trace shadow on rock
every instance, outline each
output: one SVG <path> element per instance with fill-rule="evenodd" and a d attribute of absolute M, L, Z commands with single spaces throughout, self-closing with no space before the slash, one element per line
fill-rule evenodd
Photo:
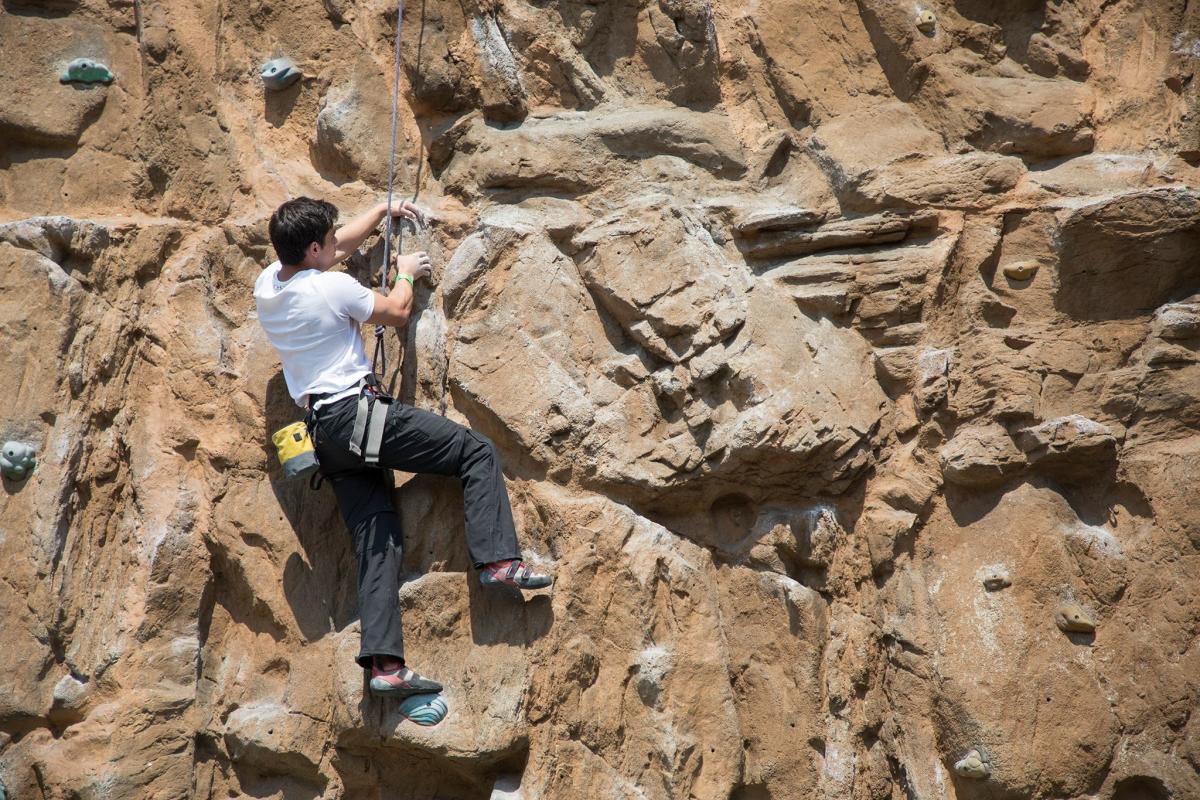
<path fill-rule="evenodd" d="M 468 586 L 471 632 L 474 644 L 484 646 L 502 643 L 519 646 L 528 646 L 548 633 L 553 624 L 554 614 L 548 589 L 526 597 L 517 589 L 493 587 L 485 587 L 478 583 L 477 573 L 471 571 L 468 575 Z"/>
<path fill-rule="evenodd" d="M 284 89 L 276 91 L 266 91 L 264 97 L 264 116 L 268 123 L 275 127 L 279 127 L 284 124 L 294 107 L 301 91 L 303 81 L 301 80 Z"/>
<path fill-rule="evenodd" d="M 271 433 L 296 420 L 301 411 L 290 398 L 281 372 L 268 382 L 265 412 L 266 428 L 264 439 L 267 445 L 272 490 L 304 554 L 293 552 L 287 557 L 282 577 L 284 594 L 300 630 L 309 641 L 317 641 L 332 630 L 341 630 L 357 618 L 355 563 L 349 537 L 330 490 L 325 487 L 313 492 L 306 480 L 284 478 L 275 454 L 269 443 Z"/>

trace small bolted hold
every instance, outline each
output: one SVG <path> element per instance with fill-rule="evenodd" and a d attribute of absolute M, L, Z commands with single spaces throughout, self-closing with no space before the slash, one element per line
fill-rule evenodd
<path fill-rule="evenodd" d="M 985 571 L 982 581 L 984 588 L 988 591 L 994 592 L 1005 588 L 1011 585 L 1011 580 L 1008 574 L 1005 570 L 998 568 L 992 568 Z"/>
<path fill-rule="evenodd" d="M 279 91 L 286 88 L 294 83 L 302 77 L 302 73 L 289 58 L 281 57 L 269 61 L 260 68 L 260 75 L 267 90 Z"/>
<path fill-rule="evenodd" d="M 929 34 L 934 33 L 937 23 L 935 14 L 931 10 L 925 9 L 920 11 L 917 16 L 916 26 L 922 33 Z"/>
<path fill-rule="evenodd" d="M 1093 616 L 1079 604 L 1072 602 L 1065 602 L 1058 607 L 1055 613 L 1055 624 L 1064 632 L 1091 633 L 1095 631 L 1096 623 Z"/>
<path fill-rule="evenodd" d="M 18 441 L 5 441 L 4 449 L 0 450 L 0 474 L 4 475 L 9 481 L 24 481 L 34 469 L 37 464 L 32 447 Z"/>
<path fill-rule="evenodd" d="M 18 442 L 10 441 L 5 443 L 0 451 L 0 473 L 5 478 L 12 481 L 23 481 L 32 473 L 36 465 L 34 450 L 31 446 Z"/>
<path fill-rule="evenodd" d="M 60 83 L 98 83 L 109 84 L 113 82 L 114 76 L 107 66 L 97 61 L 87 58 L 78 58 L 69 62 L 60 76 Z"/>
<path fill-rule="evenodd" d="M 1006 277 L 1014 281 L 1027 281 L 1032 279 L 1038 271 L 1040 265 L 1035 261 L 1022 261 L 1005 265 L 1003 272 Z"/>
<path fill-rule="evenodd" d="M 991 767 L 986 758 L 976 749 L 972 749 L 961 759 L 954 764 L 954 770 L 959 776 L 975 779 L 985 779 L 991 775 Z"/>

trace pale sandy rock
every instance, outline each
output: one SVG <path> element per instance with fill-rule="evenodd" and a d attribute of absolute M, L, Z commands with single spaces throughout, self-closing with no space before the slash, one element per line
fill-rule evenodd
<path fill-rule="evenodd" d="M 924 214 L 912 217 L 906 214 L 888 214 L 851 219 L 834 220 L 815 228 L 802 223 L 789 230 L 769 230 L 745 239 L 744 248 L 748 257 L 761 258 L 805 255 L 822 251 L 895 243 L 904 240 L 914 231 L 933 227 L 937 220 L 936 215 Z"/>
<path fill-rule="evenodd" d="M 1166 304 L 1155 311 L 1155 333 L 1163 339 L 1176 340 L 1192 339 L 1200 335 L 1200 307 L 1194 302 Z"/>
<path fill-rule="evenodd" d="M 315 749 L 311 731 L 312 721 L 276 702 L 261 702 L 238 707 L 229 716 L 225 724 L 224 740 L 233 761 L 250 765 L 270 774 L 294 775 L 303 779 L 316 781 L 321 758 L 320 749 Z"/>
<path fill-rule="evenodd" d="M 908 105 L 897 101 L 878 105 L 866 110 L 852 113 L 824 122 L 815 133 L 810 143 L 815 157 L 829 175 L 836 189 L 843 192 L 854 192 L 897 162 L 921 158 L 943 150 L 942 138 L 925 126 L 921 119 Z"/>
<path fill-rule="evenodd" d="M 451 129 L 433 149 L 434 166 L 444 170 L 443 179 L 448 187 L 474 197 L 479 191 L 540 187 L 546 190 L 580 194 L 603 186 L 605 174 L 656 156 L 669 156 L 718 176 L 735 177 L 745 172 L 744 156 L 725 119 L 673 108 L 597 109 L 594 113 L 570 112 L 527 119 L 519 126 L 507 129 L 490 126 L 479 116 L 469 116 Z M 471 159 L 462 158 L 459 153 L 472 153 Z"/>
<path fill-rule="evenodd" d="M 1080 415 L 1071 415 L 1046 422 L 1016 433 L 1016 442 L 1033 466 L 1067 474 L 1094 474 L 1107 468 L 1113 463 L 1117 450 L 1117 441 L 1108 427 Z"/>
<path fill-rule="evenodd" d="M 60 24 L 33 16 L 6 13 L 0 20 L 0 34 L 9 45 L 0 77 L 8 88 L 5 102 L 0 110 L 0 127 L 6 147 L 17 143 L 56 147 L 75 145 L 83 132 L 100 114 L 110 96 L 119 92 L 119 88 L 104 84 L 65 84 L 60 82 L 60 76 L 68 62 L 81 56 L 109 63 L 112 50 L 109 32 L 100 27 L 75 20 Z M 118 82 L 129 77 L 120 75 Z"/>
<path fill-rule="evenodd" d="M 862 196 L 881 206 L 966 208 L 981 209 L 998 203 L 1002 197 L 1014 189 L 1027 172 L 1019 158 L 989 153 L 972 153 L 923 159 L 910 163 L 904 162 L 891 169 L 884 168 L 856 189 Z"/>
<path fill-rule="evenodd" d="M 1149 155 L 1121 153 L 1091 153 L 1064 161 L 1047 169 L 1030 171 L 1028 181 L 1042 189 L 1065 196 L 1103 195 L 1112 191 L 1114 186 L 1130 187 L 1164 182 L 1163 167 L 1160 161 Z"/>
<path fill-rule="evenodd" d="M 332 494 L 283 479 L 266 437 L 298 417 L 248 290 L 273 254 L 265 232 L 272 208 L 298 194 L 332 200 L 345 220 L 381 199 L 390 133 L 395 3 L 333 0 L 237 4 L 6 1 L 0 19 L 5 93 L 0 109 L 0 377 L 7 390 L 0 435 L 35 447 L 38 470 L 0 493 L 0 779 L 9 798 L 307 798 L 729 800 L 920 797 L 1133 800 L 1200 797 L 1195 630 L 1200 519 L 1194 499 L 1200 403 L 1196 310 L 1198 224 L 1197 9 L 1169 3 L 946 3 L 654 0 L 635 7 L 573 0 L 404 4 L 396 192 L 431 210 L 435 224 L 402 240 L 433 257 L 408 329 L 384 338 L 399 398 L 471 426 L 498 446 L 526 558 L 555 574 L 555 588 L 522 598 L 484 591 L 463 547 L 462 490 L 447 476 L 393 476 L 404 537 L 402 602 L 409 663 L 446 684 L 447 719 L 426 729 L 367 692 L 357 653 L 356 560 Z M 117 74 L 110 86 L 61 85 L 60 62 L 98 56 Z M 310 78 L 265 95 L 257 67 L 286 53 Z M 376 235 L 344 269 L 369 284 L 383 250 Z M 1068 601 L 1088 613 L 1095 631 L 1059 630 L 1054 615 Z M 974 751 L 986 778 L 954 771 Z"/>
<path fill-rule="evenodd" d="M 949 482 L 961 485 L 982 488 L 998 484 L 1023 468 L 1025 459 L 1003 427 L 995 424 L 959 430 L 949 443 L 940 450 L 939 456 L 944 477 Z"/>
<path fill-rule="evenodd" d="M 388 160 L 391 143 L 391 86 L 368 62 L 359 61 L 349 70 L 332 78 L 333 83 L 324 95 L 317 115 L 312 149 L 314 164 L 325 176 L 333 180 L 361 180 L 376 188 L 386 187 L 388 178 Z M 402 154 L 408 145 L 405 133 L 402 129 L 397 135 L 396 146 Z M 404 182 L 406 174 L 402 163 L 399 178 Z"/>

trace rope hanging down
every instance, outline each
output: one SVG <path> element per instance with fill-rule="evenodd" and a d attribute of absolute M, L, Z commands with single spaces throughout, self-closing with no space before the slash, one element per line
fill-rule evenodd
<path fill-rule="evenodd" d="M 403 17 L 403 0 L 399 0 L 396 27 L 394 61 L 394 77 L 387 196 L 383 260 L 380 277 L 380 289 L 385 295 L 389 293 L 388 282 L 393 230 L 392 202 L 395 173 L 395 160 L 398 118 L 401 59 L 401 37 Z M 372 361 L 372 370 L 382 379 L 386 376 L 387 364 L 384 342 L 384 326 L 378 323 L 375 327 L 375 348 Z"/>

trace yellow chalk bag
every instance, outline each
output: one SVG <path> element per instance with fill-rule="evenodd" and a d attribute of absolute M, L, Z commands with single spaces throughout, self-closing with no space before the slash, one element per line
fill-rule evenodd
<path fill-rule="evenodd" d="M 272 436 L 279 460 L 283 468 L 286 478 L 299 478 L 308 476 L 315 472 L 319 467 L 312 441 L 307 431 L 305 423 L 301 421 L 287 426 L 275 432 Z"/>

